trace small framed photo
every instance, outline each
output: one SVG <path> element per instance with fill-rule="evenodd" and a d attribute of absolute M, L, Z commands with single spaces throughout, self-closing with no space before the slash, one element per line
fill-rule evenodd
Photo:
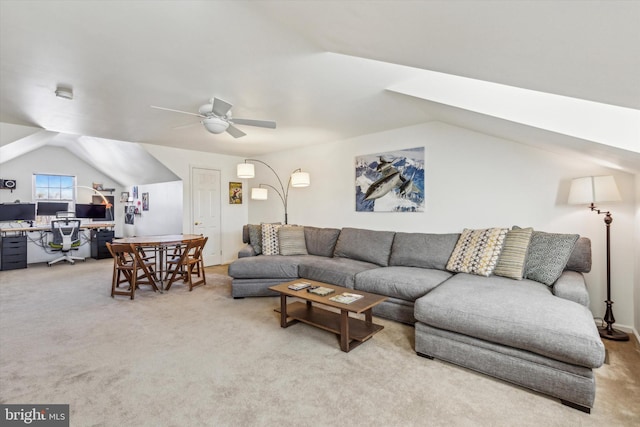
<path fill-rule="evenodd" d="M 232 204 L 242 204 L 242 183 L 240 182 L 229 182 L 229 203 Z"/>
<path fill-rule="evenodd" d="M 142 210 L 144 211 L 148 211 L 149 209 L 149 193 L 147 192 L 143 193 L 142 194 Z"/>
<path fill-rule="evenodd" d="M 129 198 L 129 192 L 121 192 L 121 196 L 120 201 L 121 202 L 125 203 L 128 202 Z"/>

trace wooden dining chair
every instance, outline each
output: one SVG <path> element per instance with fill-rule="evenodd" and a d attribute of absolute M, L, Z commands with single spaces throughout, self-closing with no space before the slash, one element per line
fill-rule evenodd
<path fill-rule="evenodd" d="M 206 285 L 206 277 L 204 269 L 203 256 L 203 250 L 209 237 L 203 237 L 193 240 L 176 248 L 176 252 L 171 256 L 167 258 L 167 270 L 170 274 L 166 288 L 168 291 L 172 284 L 181 279 L 184 283 L 188 283 L 190 292 L 195 287 L 202 285 Z"/>
<path fill-rule="evenodd" d="M 120 295 L 130 296 L 133 301 L 137 287 L 144 284 L 150 285 L 154 291 L 159 291 L 149 268 L 151 262 L 143 260 L 140 253 L 134 245 L 130 244 L 125 244 L 111 243 L 107 242 L 106 245 L 114 260 L 112 281 L 111 296 Z M 119 289 L 122 283 L 129 283 L 126 290 Z"/>

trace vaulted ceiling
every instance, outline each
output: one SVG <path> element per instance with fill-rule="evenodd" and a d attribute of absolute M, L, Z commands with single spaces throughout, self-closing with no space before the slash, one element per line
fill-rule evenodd
<path fill-rule="evenodd" d="M 331 142 L 365 134 L 436 120 L 561 153 L 583 156 L 608 166 L 639 173 L 640 167 L 640 1 L 516 1 L 32 1 L 0 1 L 0 122 L 22 125 L 47 132 L 2 139 L 2 145 L 36 146 L 54 135 L 63 134 L 62 143 L 84 136 L 87 144 L 108 140 L 148 143 L 241 156 L 258 155 L 304 145 Z M 277 129 L 237 126 L 248 134 L 238 140 L 227 134 L 214 135 L 204 130 L 197 117 L 149 108 L 155 105 L 194 113 L 214 95 L 233 104 L 233 117 L 276 120 Z M 577 122 L 578 132 L 567 131 L 537 117 Z M 58 85 L 73 89 L 74 100 L 58 99 L 54 93 Z M 559 107 L 553 102 L 566 100 L 597 109 L 587 114 L 579 107 Z M 533 108 L 529 98 L 518 95 L 552 96 Z M 492 99 L 501 107 L 500 113 L 475 99 Z M 625 130 L 621 142 L 606 140 L 618 129 Z M 515 90 L 510 98 L 499 98 L 503 88 Z M 530 107 L 534 120 L 517 114 Z M 471 90 L 477 83 L 488 89 L 482 93 Z"/>

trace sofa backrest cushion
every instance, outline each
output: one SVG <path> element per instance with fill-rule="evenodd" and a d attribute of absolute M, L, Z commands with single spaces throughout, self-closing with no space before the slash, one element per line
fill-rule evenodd
<path fill-rule="evenodd" d="M 577 241 L 569 259 L 566 265 L 565 269 L 583 273 L 587 273 L 590 272 L 592 263 L 591 242 L 589 238 L 584 237 L 580 237 Z"/>
<path fill-rule="evenodd" d="M 389 264 L 390 266 L 400 266 L 415 267 L 445 270 L 447 263 L 460 236 L 460 233 L 440 234 L 414 233 L 397 232 L 394 237 Z"/>
<path fill-rule="evenodd" d="M 329 257 L 333 257 L 334 251 L 338 237 L 340 234 L 340 229 L 330 228 L 322 228 L 305 226 L 304 231 L 307 253 L 313 255 Z"/>
<path fill-rule="evenodd" d="M 343 228 L 340 233 L 333 256 L 353 259 L 373 263 L 382 266 L 388 266 L 390 254 L 395 232 L 350 228 Z"/>

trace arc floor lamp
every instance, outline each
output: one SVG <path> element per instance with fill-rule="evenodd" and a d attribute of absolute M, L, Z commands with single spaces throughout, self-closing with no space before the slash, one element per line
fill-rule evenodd
<path fill-rule="evenodd" d="M 604 220 L 606 231 L 606 279 L 607 291 L 606 310 L 604 318 L 606 325 L 598 328 L 601 337 L 607 339 L 619 341 L 625 341 L 629 340 L 629 335 L 612 327 L 615 322 L 612 308 L 613 302 L 611 296 L 611 267 L 610 236 L 610 227 L 613 219 L 610 211 L 603 211 L 597 208 L 596 203 L 621 200 L 619 192 L 613 176 L 590 176 L 573 179 L 571 185 L 568 202 L 571 204 L 588 204 L 590 210 L 604 215 Z"/>
<path fill-rule="evenodd" d="M 309 173 L 303 171 L 299 168 L 293 171 L 290 176 L 286 188 L 278 175 L 272 167 L 263 161 L 254 159 L 245 159 L 244 162 L 237 165 L 237 176 L 241 179 L 250 179 L 255 177 L 255 169 L 254 164 L 247 162 L 256 162 L 264 165 L 276 176 L 280 189 L 271 185 L 262 183 L 257 187 L 252 188 L 251 193 L 251 199 L 256 200 L 268 200 L 268 189 L 262 187 L 268 187 L 272 189 L 277 193 L 281 200 L 283 205 L 285 214 L 284 223 L 288 225 L 288 200 L 290 187 L 308 187 L 310 184 L 310 177 Z"/>

